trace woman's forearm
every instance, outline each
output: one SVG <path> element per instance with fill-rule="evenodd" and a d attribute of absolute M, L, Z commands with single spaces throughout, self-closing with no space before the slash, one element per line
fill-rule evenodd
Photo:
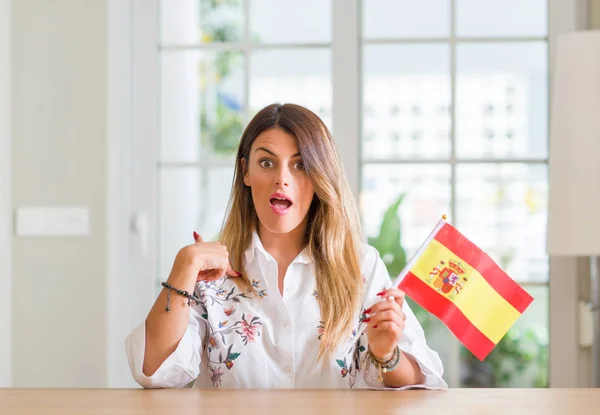
<path fill-rule="evenodd" d="M 382 374 L 384 386 L 392 388 L 420 384 L 424 383 L 425 378 L 419 366 L 413 357 L 402 352 L 400 352 L 400 361 L 398 367 L 394 370 L 390 372 Z"/>
<path fill-rule="evenodd" d="M 186 330 L 189 321 L 190 311 L 187 298 L 180 295 L 173 291 L 170 294 L 170 311 L 166 313 L 167 293 L 167 289 L 163 288 L 146 319 L 146 328 L 145 351 L 142 371 L 145 376 L 152 376 L 162 364 L 176 349 Z M 168 281 L 173 287 L 193 293 L 195 286 L 195 281 L 189 281 L 189 278 L 179 278 L 176 276 L 171 276 Z"/>

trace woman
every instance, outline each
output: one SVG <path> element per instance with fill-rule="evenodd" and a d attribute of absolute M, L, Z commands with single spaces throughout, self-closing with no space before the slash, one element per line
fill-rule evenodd
<path fill-rule="evenodd" d="M 445 389 L 439 357 L 427 345 L 420 325 L 404 300 L 404 293 L 392 286 L 387 271 L 376 250 L 362 242 L 357 211 L 330 134 L 323 122 L 312 112 L 300 106 L 275 104 L 262 109 L 244 130 L 238 150 L 229 210 L 218 242 L 205 242 L 194 231 L 195 243 L 181 249 L 175 259 L 171 272 L 145 322 L 130 334 L 125 344 L 133 377 L 142 387 L 182 387 L 193 380 L 198 387 L 260 388 L 397 388 L 417 385 Z"/>

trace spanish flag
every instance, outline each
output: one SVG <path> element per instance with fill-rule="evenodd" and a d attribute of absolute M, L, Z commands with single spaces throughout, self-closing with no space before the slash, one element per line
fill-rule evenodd
<path fill-rule="evenodd" d="M 487 356 L 532 302 L 533 298 L 501 269 L 490 257 L 447 222 L 444 217 L 436 226 L 430 235 L 396 280 L 395 284 L 417 303 L 440 319 L 468 349 L 480 360 L 484 360 Z"/>

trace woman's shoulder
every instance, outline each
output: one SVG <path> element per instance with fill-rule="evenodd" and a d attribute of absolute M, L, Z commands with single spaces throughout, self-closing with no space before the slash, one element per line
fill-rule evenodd
<path fill-rule="evenodd" d="M 359 254 L 361 258 L 361 270 L 366 271 L 371 270 L 376 266 L 378 262 L 382 260 L 378 250 L 374 247 L 365 242 L 363 242 L 359 248 Z"/>
<path fill-rule="evenodd" d="M 365 284 L 370 285 L 374 282 L 380 284 L 383 282 L 388 282 L 390 278 L 386 265 L 378 250 L 367 243 L 363 243 L 361 247 L 361 271 Z"/>

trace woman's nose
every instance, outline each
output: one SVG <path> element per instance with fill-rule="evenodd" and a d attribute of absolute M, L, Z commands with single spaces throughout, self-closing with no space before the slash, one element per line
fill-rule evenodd
<path fill-rule="evenodd" d="M 285 187 L 289 186 L 290 176 L 290 174 L 288 170 L 284 168 L 279 171 L 275 178 L 275 184 L 278 186 L 285 186 Z"/>

